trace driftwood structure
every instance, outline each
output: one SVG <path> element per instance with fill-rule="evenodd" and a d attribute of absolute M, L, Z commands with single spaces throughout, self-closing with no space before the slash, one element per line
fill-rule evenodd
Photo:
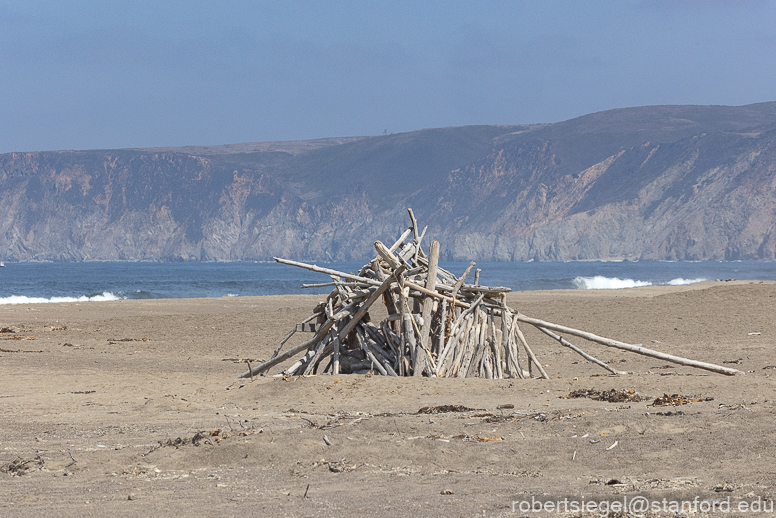
<path fill-rule="evenodd" d="M 281 375 L 343 374 L 372 372 L 390 376 L 481 377 L 490 379 L 549 377 L 526 340 L 519 326 L 522 322 L 534 326 L 561 344 L 613 374 L 624 374 L 578 348 L 557 333 L 580 337 L 593 342 L 679 364 L 730 375 L 741 372 L 734 369 L 674 356 L 525 316 L 507 306 L 505 297 L 510 288 L 479 285 L 479 270 L 475 270 L 473 284 L 465 283 L 475 265 L 472 261 L 460 277 L 438 266 L 439 242 L 432 241 L 427 254 L 421 245 L 426 229 L 420 232 L 413 211 L 409 209 L 411 225 L 390 247 L 375 241 L 376 256 L 355 274 L 342 272 L 309 264 L 277 258 L 278 262 L 329 275 L 331 282 L 302 286 L 308 288 L 330 286 L 334 287 L 325 301 L 318 304 L 311 316 L 291 330 L 276 348 L 271 358 L 241 374 L 241 379 L 267 373 L 271 368 L 295 357 L 296 361 L 283 371 Z M 282 348 L 296 332 L 313 332 L 312 338 L 283 352 Z M 378 323 L 372 320 L 370 312 L 380 300 L 388 316 Z"/>

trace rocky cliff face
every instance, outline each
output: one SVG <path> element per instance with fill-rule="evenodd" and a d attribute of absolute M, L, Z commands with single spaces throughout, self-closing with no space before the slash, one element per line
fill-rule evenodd
<path fill-rule="evenodd" d="M 361 259 L 373 255 L 372 242 L 376 237 L 388 242 L 406 227 L 406 206 L 413 207 L 422 224 L 429 224 L 428 236 L 441 240 L 444 259 L 514 260 L 657 259 L 682 260 L 725 259 L 776 259 L 776 102 L 742 107 L 648 107 L 604 112 L 552 125 L 447 128 L 380 137 L 318 141 L 307 143 L 155 150 L 124 150 L 0 154 L 0 260 L 77 260 L 222 261 L 267 259 L 273 256 L 328 260 Z"/>

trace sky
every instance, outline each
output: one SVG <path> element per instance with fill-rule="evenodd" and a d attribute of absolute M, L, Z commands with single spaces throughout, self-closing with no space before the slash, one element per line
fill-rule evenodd
<path fill-rule="evenodd" d="M 396 133 L 426 128 L 483 124 L 549 123 L 613 108 L 663 104 L 738 105 L 776 100 L 776 0 L 444 1 L 214 1 L 0 0 L 0 152 L 203 145 Z"/>

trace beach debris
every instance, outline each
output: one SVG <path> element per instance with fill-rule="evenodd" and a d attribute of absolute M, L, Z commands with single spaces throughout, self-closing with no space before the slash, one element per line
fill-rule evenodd
<path fill-rule="evenodd" d="M 36 455 L 34 459 L 26 460 L 22 458 L 18 458 L 6 465 L 0 466 L 0 471 L 16 476 L 21 476 L 42 469 L 46 461 L 40 455 Z"/>
<path fill-rule="evenodd" d="M 140 456 L 144 457 L 163 447 L 172 447 L 179 449 L 184 446 L 191 445 L 197 447 L 204 445 L 214 446 L 231 437 L 245 437 L 250 435 L 263 433 L 263 428 L 245 428 L 239 431 L 226 431 L 221 429 L 197 431 L 192 437 L 178 437 L 174 439 L 169 438 L 164 441 L 160 441 Z"/>
<path fill-rule="evenodd" d="M 427 227 L 421 231 L 412 209 L 407 209 L 412 223 L 390 247 L 379 241 L 373 242 L 377 255 L 354 274 L 282 258 L 274 258 L 280 263 L 327 275 L 332 279 L 328 283 L 304 284 L 301 288 L 334 287 L 327 298 L 316 306 L 312 315 L 294 327 L 277 346 L 270 359 L 241 374 L 237 378 L 265 375 L 272 368 L 295 357 L 295 362 L 276 375 L 283 378 L 321 374 L 380 374 L 385 376 L 476 377 L 491 379 L 516 378 L 550 378 L 527 342 L 519 324 L 532 325 L 557 342 L 614 375 L 625 374 L 583 351 L 558 333 L 574 336 L 602 345 L 678 364 L 730 375 L 737 374 L 738 370 L 667 354 L 600 336 L 591 333 L 526 316 L 505 304 L 509 287 L 479 285 L 480 269 L 475 270 L 472 284 L 465 283 L 475 264 L 473 260 L 459 277 L 439 266 L 440 244 L 432 240 L 427 253 L 422 246 Z M 283 346 L 298 332 L 314 333 L 313 337 L 282 352 Z M 388 314 L 381 322 L 373 322 L 370 312 L 379 300 Z"/>
<path fill-rule="evenodd" d="M 571 392 L 564 396 L 559 397 L 563 399 L 567 399 L 586 398 L 599 401 L 604 401 L 613 403 L 632 402 L 639 402 L 647 399 L 634 390 L 620 390 L 612 389 L 604 391 L 600 391 L 592 389 L 580 389 Z"/>
<path fill-rule="evenodd" d="M 685 405 L 691 402 L 696 402 L 711 401 L 714 399 L 710 397 L 694 396 L 696 397 L 685 396 L 678 394 L 669 395 L 665 393 L 663 396 L 655 399 L 651 406 L 672 406 Z"/>
<path fill-rule="evenodd" d="M 460 405 L 440 405 L 442 406 L 424 407 L 418 410 L 417 414 L 436 414 L 440 413 L 463 412 L 474 411 L 477 409 L 470 408 Z"/>
<path fill-rule="evenodd" d="M 11 353 L 42 353 L 45 351 L 41 350 L 24 350 L 20 349 L 16 350 L 10 350 L 8 349 L 0 348 L 0 352 Z"/>

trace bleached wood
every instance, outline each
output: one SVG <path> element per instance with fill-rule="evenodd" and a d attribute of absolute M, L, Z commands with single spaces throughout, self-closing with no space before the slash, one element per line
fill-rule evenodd
<path fill-rule="evenodd" d="M 399 266 L 392 277 L 385 279 L 366 301 L 363 302 L 354 316 L 342 330 L 339 334 L 339 338 L 341 341 L 345 339 L 350 332 L 366 313 L 374 302 L 379 299 L 382 295 L 398 277 L 400 277 L 404 268 L 403 266 Z"/>
<path fill-rule="evenodd" d="M 393 252 L 405 241 L 408 236 L 412 233 L 413 229 L 412 227 L 408 227 L 402 234 L 398 239 L 389 249 L 392 253 Z"/>
<path fill-rule="evenodd" d="M 538 369 L 541 375 L 545 379 L 549 379 L 549 377 L 541 364 L 537 359 L 534 354 L 527 342 L 524 336 L 517 323 L 519 319 L 519 314 L 515 315 L 514 324 L 515 331 L 523 347 L 526 352 L 529 359 L 529 376 L 531 372 L 531 364 L 535 365 Z"/>
<path fill-rule="evenodd" d="M 377 370 L 383 375 L 388 375 L 387 371 L 375 356 L 368 346 L 362 330 L 357 327 L 356 332 L 361 347 L 367 356 L 372 362 Z"/>
<path fill-rule="evenodd" d="M 431 352 L 430 339 L 432 320 L 432 313 L 434 302 L 432 298 L 426 297 L 423 304 L 423 314 L 422 312 L 423 324 L 420 334 L 420 339 L 427 349 Z M 426 288 L 430 291 L 435 291 L 437 276 L 437 270 L 439 255 L 439 242 L 435 240 L 431 243 L 429 251 L 429 264 L 428 275 L 426 281 Z"/>
<path fill-rule="evenodd" d="M 574 351 L 587 360 L 600 366 L 616 375 L 623 374 L 627 374 L 627 372 L 622 371 L 618 371 L 600 360 L 586 353 L 563 338 L 544 327 L 538 327 L 538 329 L 559 342 L 564 346 Z"/>
<path fill-rule="evenodd" d="M 485 294 L 481 294 L 469 307 L 466 311 L 462 312 L 455 322 L 452 326 L 450 331 L 451 337 L 456 331 L 458 326 L 460 326 L 463 322 L 467 315 L 471 314 L 483 300 Z M 452 344 L 450 340 L 443 351 L 440 355 L 440 357 L 445 357 L 449 353 L 449 349 Z M 437 373 L 437 377 L 441 374 Z"/>
<path fill-rule="evenodd" d="M 447 301 L 442 299 L 441 303 L 441 307 L 439 311 L 439 326 L 437 343 L 436 348 L 436 352 L 438 356 L 444 350 L 445 342 L 445 334 L 447 322 Z"/>
<path fill-rule="evenodd" d="M 323 273 L 340 277 L 367 284 L 373 286 L 379 286 L 380 282 L 367 278 L 355 275 L 337 271 L 335 270 L 305 263 L 274 257 L 274 260 L 279 263 L 295 266 L 319 273 Z"/>
<path fill-rule="evenodd" d="M 244 378 L 259 374 L 311 347 L 318 343 L 328 332 L 335 323 L 334 319 L 328 319 L 313 338 L 297 346 L 292 348 L 281 354 L 237 376 L 237 378 Z"/>
<path fill-rule="evenodd" d="M 451 297 L 455 298 L 458 292 L 464 284 L 466 278 L 476 263 L 472 260 L 461 277 L 458 280 L 454 286 L 453 291 L 452 289 Z"/>
<path fill-rule="evenodd" d="M 374 246 L 378 253 L 389 265 L 393 269 L 397 269 L 401 264 L 400 260 L 379 240 L 374 243 Z"/>
<path fill-rule="evenodd" d="M 628 351 L 678 364 L 702 369 L 727 375 L 743 374 L 739 370 L 680 357 L 660 352 L 645 348 L 639 345 L 634 345 L 607 338 L 601 337 L 595 334 L 529 317 L 518 313 L 516 316 L 518 320 L 538 327 L 544 327 L 556 331 L 580 337 L 606 346 Z"/>

